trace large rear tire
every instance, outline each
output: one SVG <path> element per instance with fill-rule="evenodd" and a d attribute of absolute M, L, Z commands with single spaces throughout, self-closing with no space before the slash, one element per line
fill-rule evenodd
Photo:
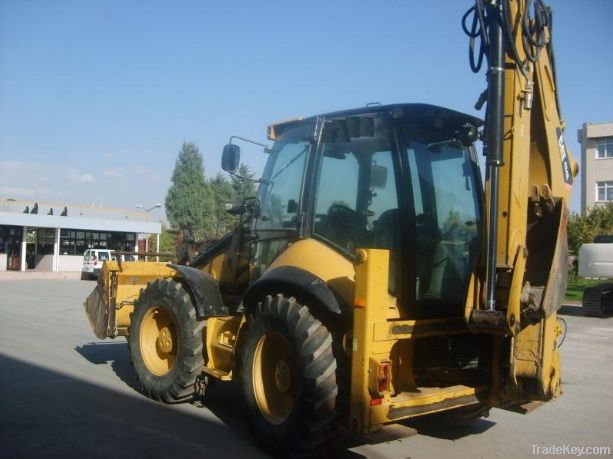
<path fill-rule="evenodd" d="M 155 400 L 170 403 L 177 403 L 191 400 L 194 395 L 196 380 L 204 365 L 203 346 L 203 332 L 204 322 L 196 320 L 195 310 L 187 293 L 180 284 L 171 279 L 157 279 L 144 290 L 137 301 L 131 319 L 129 338 L 129 345 L 132 362 L 143 393 Z"/>
<path fill-rule="evenodd" d="M 311 315 L 307 307 L 301 305 L 293 298 L 288 299 L 279 294 L 274 297 L 269 296 L 250 314 L 240 348 L 240 372 L 244 397 L 254 432 L 264 447 L 273 454 L 286 457 L 293 454 L 310 455 L 317 453 L 322 444 L 330 437 L 335 416 L 335 404 L 338 390 L 335 376 L 336 363 L 332 350 L 332 336 L 325 326 Z"/>

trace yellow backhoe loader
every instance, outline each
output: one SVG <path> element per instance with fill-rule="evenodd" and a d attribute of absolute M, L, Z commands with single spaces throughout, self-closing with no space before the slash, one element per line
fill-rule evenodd
<path fill-rule="evenodd" d="M 273 142 L 257 195 L 232 211 L 241 215 L 238 227 L 187 264 L 105 262 L 98 284 L 84 305 L 97 338 L 126 336 L 135 371 L 146 395 L 168 403 L 190 400 L 207 380 L 239 381 L 253 429 L 263 446 L 277 455 L 314 454 L 337 428 L 364 435 L 401 420 L 436 413 L 450 421 L 470 420 L 485 415 L 491 407 L 526 411 L 531 403 L 550 400 L 561 394 L 558 340 L 562 330 L 556 315 L 565 290 L 567 205 L 577 166 L 563 139 L 564 124 L 559 112 L 551 37 L 551 11 L 539 0 L 478 0 L 462 20 L 471 42 L 473 71 L 487 61 L 487 88 L 479 103 L 488 103 L 485 121 L 449 109 L 423 104 L 377 105 L 278 123 L 268 127 L 268 137 Z M 223 149 L 222 169 L 235 174 L 241 149 L 232 141 Z M 484 192 L 474 143 L 482 138 L 487 163 Z"/>

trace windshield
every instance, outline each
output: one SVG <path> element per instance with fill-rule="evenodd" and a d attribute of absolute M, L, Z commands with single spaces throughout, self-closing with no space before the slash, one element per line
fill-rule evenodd
<path fill-rule="evenodd" d="M 280 134 L 274 144 L 267 163 L 258 193 L 260 204 L 260 217 L 257 224 L 258 229 L 274 229 L 287 228 L 296 229 L 298 210 L 308 153 L 315 127 L 315 123 L 308 123 L 288 128 Z"/>

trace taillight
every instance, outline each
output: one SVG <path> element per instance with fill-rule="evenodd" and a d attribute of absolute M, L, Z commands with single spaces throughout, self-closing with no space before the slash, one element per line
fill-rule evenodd
<path fill-rule="evenodd" d="M 391 361 L 383 361 L 378 364 L 377 369 L 377 393 L 381 394 L 386 391 L 390 390 L 391 380 Z"/>

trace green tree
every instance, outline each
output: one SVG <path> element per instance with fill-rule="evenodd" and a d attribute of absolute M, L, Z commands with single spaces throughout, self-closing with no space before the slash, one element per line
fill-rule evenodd
<path fill-rule="evenodd" d="M 171 179 L 172 184 L 167 192 L 165 203 L 167 217 L 172 227 L 176 229 L 186 225 L 191 228 L 196 240 L 204 240 L 215 231 L 216 224 L 215 217 L 214 200 L 209 185 L 205 179 L 203 159 L 196 144 L 192 142 L 184 142 L 179 152 Z"/>
<path fill-rule="evenodd" d="M 251 180 L 243 179 L 233 176 L 231 176 L 232 187 L 234 191 L 235 204 L 241 204 L 245 198 L 252 197 L 256 195 L 255 183 Z M 246 164 L 240 163 L 238 171 L 238 175 L 252 179 L 254 178 L 254 174 Z"/>
<path fill-rule="evenodd" d="M 604 206 L 596 206 L 589 211 L 582 215 L 575 213 L 570 215 L 567 228 L 568 236 L 569 249 L 578 254 L 579 247 L 584 243 L 592 243 L 596 235 L 605 234 L 613 234 L 613 203 L 609 203 Z"/>
<path fill-rule="evenodd" d="M 163 256 L 159 257 L 161 261 L 174 261 L 175 256 L 177 233 L 174 231 L 169 230 L 163 226 L 160 234 L 159 245 L 159 252 L 164 253 L 168 253 L 172 255 L 167 256 Z M 148 246 L 150 251 L 155 251 L 157 243 L 157 235 L 149 235 Z M 148 259 L 151 260 L 151 257 Z"/>
<path fill-rule="evenodd" d="M 210 186 L 214 199 L 216 225 L 214 233 L 215 238 L 219 238 L 230 231 L 236 222 L 236 218 L 226 212 L 226 205 L 235 203 L 235 192 L 231 182 L 226 179 L 221 173 L 218 173 L 215 178 L 210 181 Z"/>

